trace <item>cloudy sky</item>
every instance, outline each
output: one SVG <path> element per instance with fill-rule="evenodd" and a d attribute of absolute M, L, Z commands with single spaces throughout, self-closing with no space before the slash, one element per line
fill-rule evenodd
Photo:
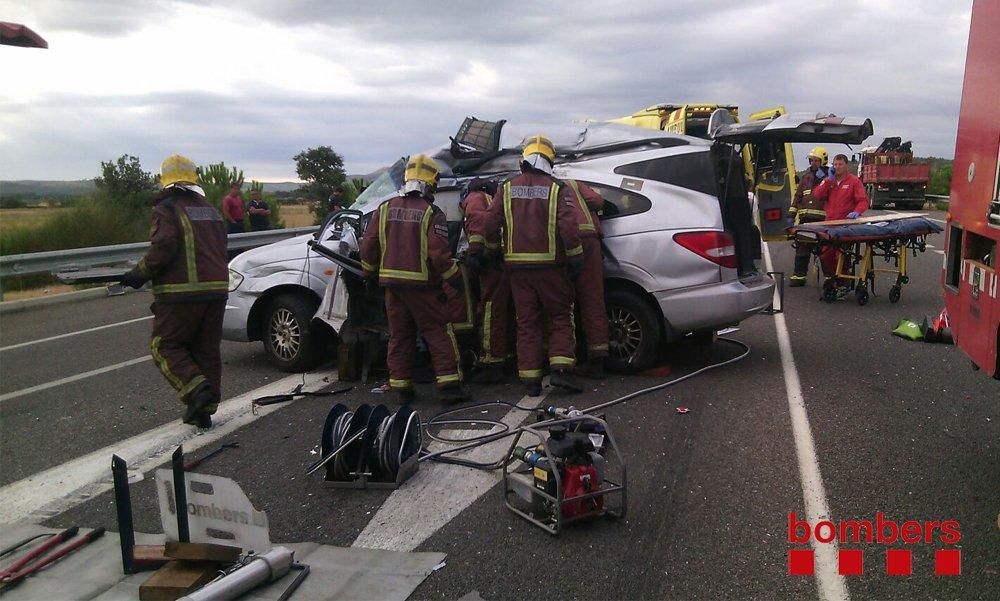
<path fill-rule="evenodd" d="M 783 104 L 791 111 L 825 111 L 873 118 L 877 138 L 894 134 L 913 141 L 917 154 L 952 157 L 972 0 L 717 1 L 607 2 L 589 0 L 533 2 L 266 0 L 79 0 L 0 0 L 0 20 L 26 24 L 49 41 L 48 51 L 0 46 L 0 179 L 79 179 L 97 176 L 100 162 L 128 153 L 139 156 L 147 170 L 155 171 L 164 156 L 180 151 L 202 165 L 221 161 L 241 167 L 249 180 L 296 180 L 292 156 L 305 148 L 328 144 L 344 156 L 348 173 L 366 173 L 409 153 L 445 143 L 465 117 L 553 123 L 619 117 L 655 103 L 667 101 L 737 103 L 744 112 Z"/>

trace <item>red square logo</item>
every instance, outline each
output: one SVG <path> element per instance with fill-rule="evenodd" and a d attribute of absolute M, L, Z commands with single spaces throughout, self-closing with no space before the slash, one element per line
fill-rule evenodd
<path fill-rule="evenodd" d="M 863 550 L 859 549 L 840 549 L 838 559 L 839 569 L 839 575 L 850 576 L 860 576 L 863 572 Z"/>
<path fill-rule="evenodd" d="M 912 552 L 907 549 L 890 549 L 886 551 L 886 574 L 892 576 L 908 576 L 912 574 Z"/>
<path fill-rule="evenodd" d="M 788 574 L 796 576 L 810 576 L 814 575 L 815 566 L 814 563 L 814 553 L 812 549 L 790 549 L 788 552 Z"/>
<path fill-rule="evenodd" d="M 940 576 L 961 576 L 961 549 L 939 549 L 935 551 L 935 575 Z"/>

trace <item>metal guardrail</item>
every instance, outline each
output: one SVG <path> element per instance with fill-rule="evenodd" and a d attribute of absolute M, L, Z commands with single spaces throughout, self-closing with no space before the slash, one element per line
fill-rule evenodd
<path fill-rule="evenodd" d="M 149 246 L 149 242 L 136 243 L 11 255 L 0 257 L 0 277 L 69 271 L 135 262 L 142 258 Z M 232 234 L 228 235 L 228 250 L 243 250 L 260 246 L 297 236 L 315 232 L 319 226 L 302 227 Z"/>
<path fill-rule="evenodd" d="M 925 194 L 925 199 L 932 202 L 948 204 L 950 196 L 946 195 L 937 195 Z"/>

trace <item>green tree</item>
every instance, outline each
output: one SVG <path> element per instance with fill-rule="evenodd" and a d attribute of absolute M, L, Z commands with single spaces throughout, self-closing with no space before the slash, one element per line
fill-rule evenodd
<path fill-rule="evenodd" d="M 126 154 L 121 156 L 116 161 L 101 162 L 102 175 L 94 178 L 94 182 L 103 198 L 117 205 L 126 207 L 131 210 L 138 210 L 148 207 L 150 203 L 150 195 L 157 190 L 159 177 L 143 170 L 139 158 L 131 155 Z"/>
<path fill-rule="evenodd" d="M 319 222 L 326 216 L 328 199 L 335 188 L 343 186 L 346 180 L 346 176 L 343 165 L 343 157 L 337 153 L 329 146 L 320 146 L 316 148 L 309 148 L 292 157 L 296 164 L 296 172 L 299 178 L 306 183 L 301 190 L 307 195 L 320 201 L 312 208 Z"/>
<path fill-rule="evenodd" d="M 197 170 L 202 187 L 205 192 L 206 199 L 220 211 L 223 198 L 228 194 L 232 186 L 236 184 L 242 188 L 244 181 L 243 171 L 234 166 L 228 169 L 224 162 L 204 166 L 200 166 Z"/>
<path fill-rule="evenodd" d="M 939 195 L 950 195 L 952 172 L 952 165 L 951 163 L 940 166 L 936 166 L 932 168 L 930 175 L 927 191 L 928 194 Z"/>

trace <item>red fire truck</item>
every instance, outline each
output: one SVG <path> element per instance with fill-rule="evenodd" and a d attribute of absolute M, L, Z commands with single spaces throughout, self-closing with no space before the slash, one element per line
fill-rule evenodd
<path fill-rule="evenodd" d="M 1000 380 L 1000 294 L 998 265 L 1000 240 L 1000 118 L 997 114 L 997 101 L 1000 97 L 1000 20 L 1000 3 L 995 0 L 975 0 L 973 5 L 949 207 L 946 230 L 946 252 L 943 273 L 944 296 L 956 344 L 973 360 L 973 365 Z"/>
<path fill-rule="evenodd" d="M 873 209 L 883 208 L 891 202 L 898 209 L 921 209 L 925 201 L 925 194 L 930 174 L 930 164 L 925 162 L 914 162 L 910 141 L 904 142 L 898 137 L 888 137 L 877 147 L 867 147 L 861 150 L 858 174 L 865 186 Z"/>

